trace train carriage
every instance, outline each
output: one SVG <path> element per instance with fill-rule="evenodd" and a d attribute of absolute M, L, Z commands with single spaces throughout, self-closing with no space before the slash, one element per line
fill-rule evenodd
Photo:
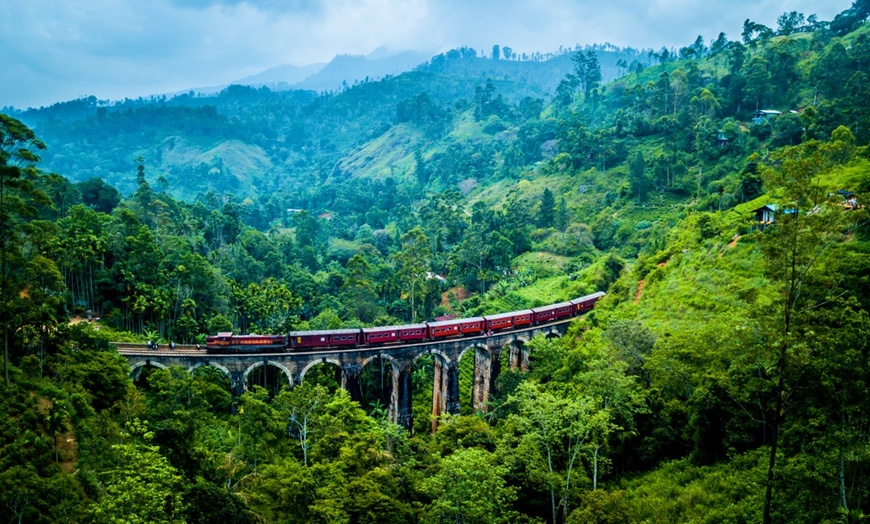
<path fill-rule="evenodd" d="M 460 328 L 461 320 L 445 320 L 447 321 L 427 322 L 428 330 L 428 337 L 431 339 L 435 339 L 460 335 L 461 333 Z"/>
<path fill-rule="evenodd" d="M 513 319 L 516 312 L 511 312 L 509 313 L 505 313 L 490 315 L 485 315 L 486 325 L 486 331 L 495 331 L 503 329 L 508 329 L 513 327 Z"/>
<path fill-rule="evenodd" d="M 255 334 L 243 335 L 235 335 L 230 332 L 220 332 L 216 335 L 207 337 L 206 342 L 206 351 L 213 353 L 237 353 L 266 352 L 273 351 L 277 352 L 284 351 L 286 347 L 286 338 L 282 335 L 259 335 Z"/>
<path fill-rule="evenodd" d="M 563 302 L 538 308 L 533 308 L 532 311 L 534 314 L 534 323 L 537 324 L 544 323 L 569 317 L 573 315 L 577 307 L 570 302 Z"/>
<path fill-rule="evenodd" d="M 470 336 L 482 334 L 486 329 L 484 317 L 473 317 L 469 318 L 459 319 L 459 330 L 462 335 L 466 336 Z"/>
<path fill-rule="evenodd" d="M 579 314 L 584 313 L 592 309 L 598 300 L 606 294 L 603 292 L 597 292 L 570 301 L 575 307 L 575 314 Z"/>
<path fill-rule="evenodd" d="M 375 346 L 392 343 L 422 341 L 427 339 L 427 325 L 422 323 L 418 324 L 395 326 L 383 326 L 367 328 L 362 328 L 362 342 L 364 345 Z"/>
<path fill-rule="evenodd" d="M 532 310 L 526 310 L 520 311 L 512 312 L 512 321 L 514 328 L 523 326 L 530 325 L 534 322 L 534 314 Z"/>
<path fill-rule="evenodd" d="M 398 342 L 400 327 L 398 326 L 379 326 L 381 327 L 365 328 L 362 329 L 362 340 L 364 344 L 374 346 L 385 344 Z"/>
<path fill-rule="evenodd" d="M 399 335 L 399 341 L 406 342 L 423 341 L 427 339 L 429 335 L 428 325 L 424 323 L 415 324 L 400 326 Z"/>
<path fill-rule="evenodd" d="M 289 344 L 291 348 L 298 349 L 328 347 L 350 347 L 359 345 L 362 341 L 362 330 L 358 328 L 352 329 L 345 329 L 314 331 L 289 332 Z"/>

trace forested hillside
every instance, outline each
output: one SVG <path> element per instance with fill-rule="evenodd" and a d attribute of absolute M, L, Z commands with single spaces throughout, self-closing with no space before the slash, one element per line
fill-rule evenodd
<path fill-rule="evenodd" d="M 603 46 L 543 57 L 516 57 L 502 47 L 486 59 L 466 47 L 435 57 L 415 71 L 326 93 L 229 87 L 219 94 L 109 103 L 85 98 L 33 111 L 0 113 L 0 322 L 5 350 L 0 423 L 0 513 L 5 520 L 25 522 L 671 522 L 860 522 L 870 510 L 870 344 L 870 270 L 867 203 L 870 199 L 870 33 L 867 2 L 860 0 L 830 22 L 785 12 L 774 29 L 747 20 L 740 38 L 699 39 L 681 49 L 639 52 Z M 474 357 L 461 360 L 464 414 L 444 418 L 431 435 L 432 361 L 422 358 L 413 376 L 414 429 L 409 433 L 386 421 L 384 369 L 365 369 L 363 403 L 352 402 L 327 364 L 290 390 L 264 372 L 236 399 L 217 370 L 151 370 L 132 380 L 110 341 L 201 343 L 208 332 L 264 333 L 408 323 L 450 314 L 469 316 L 544 305 L 600 290 L 609 294 L 562 339 L 534 339 L 529 373 L 503 372 L 485 413 L 468 411 Z"/>

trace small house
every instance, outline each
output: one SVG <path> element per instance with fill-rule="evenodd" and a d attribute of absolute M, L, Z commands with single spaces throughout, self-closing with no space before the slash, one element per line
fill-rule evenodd
<path fill-rule="evenodd" d="M 716 142 L 717 146 L 721 147 L 725 147 L 728 146 L 730 141 L 723 130 L 719 130 L 717 135 Z"/>
<path fill-rule="evenodd" d="M 764 122 L 769 118 L 781 115 L 781 111 L 773 110 L 757 110 L 754 115 L 752 122 L 754 124 L 760 124 Z"/>
<path fill-rule="evenodd" d="M 763 231 L 766 226 L 774 224 L 776 221 L 776 214 L 780 212 L 785 215 L 790 215 L 797 216 L 800 211 L 796 208 L 787 208 L 780 210 L 780 206 L 773 204 L 768 204 L 753 211 L 754 214 L 754 218 L 758 225 L 758 229 Z"/>
<path fill-rule="evenodd" d="M 775 221 L 775 216 L 778 210 L 778 206 L 775 204 L 768 204 L 753 211 L 755 220 L 758 224 L 762 226 L 774 223 Z"/>
<path fill-rule="evenodd" d="M 754 219 L 757 224 L 753 229 L 756 229 L 760 231 L 764 231 L 765 227 L 774 224 L 777 212 L 779 211 L 779 206 L 775 204 L 767 204 L 753 211 Z"/>

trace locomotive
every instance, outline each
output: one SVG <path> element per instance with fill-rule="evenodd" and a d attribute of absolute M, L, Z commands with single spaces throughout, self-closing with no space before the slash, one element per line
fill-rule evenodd
<path fill-rule="evenodd" d="M 579 315 L 592 309 L 594 305 L 605 293 L 598 292 L 572 300 L 532 309 L 475 317 L 427 322 L 396 326 L 290 332 L 286 335 L 234 335 L 225 331 L 206 338 L 206 348 L 208 353 L 249 353 L 295 351 L 330 348 L 340 349 L 378 347 L 395 344 L 433 341 L 447 338 L 476 336 L 554 322 Z"/>

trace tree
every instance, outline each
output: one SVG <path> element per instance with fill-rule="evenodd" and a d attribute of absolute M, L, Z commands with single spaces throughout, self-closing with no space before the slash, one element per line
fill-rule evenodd
<path fill-rule="evenodd" d="M 15 328 L 19 314 L 25 276 L 23 270 L 27 262 L 19 248 L 26 235 L 22 233 L 25 222 L 36 214 L 37 206 L 49 203 L 47 195 L 35 188 L 33 181 L 38 175 L 35 166 L 40 159 L 32 150 L 46 149 L 44 145 L 28 127 L 18 120 L 0 113 L 0 323 L 3 333 L 4 355 L 4 382 L 9 385 L 8 375 L 10 334 Z"/>
<path fill-rule="evenodd" d="M 689 82 L 685 73 L 680 69 L 675 69 L 670 76 L 670 83 L 669 87 L 673 109 L 673 115 L 676 116 L 682 106 L 683 102 L 688 94 L 689 90 Z"/>
<path fill-rule="evenodd" d="M 581 456 L 597 433 L 606 432 L 609 421 L 605 412 L 596 412 L 593 399 L 584 396 L 569 385 L 553 382 L 551 388 L 524 381 L 508 401 L 514 405 L 516 412 L 509 417 L 507 423 L 514 431 L 507 433 L 506 439 L 517 439 L 508 445 L 515 445 L 517 449 L 510 451 L 521 457 L 527 464 L 530 480 L 540 482 L 549 491 L 552 523 L 557 524 L 559 514 L 564 519 L 570 511 L 570 501 L 574 493 L 573 477 L 575 468 L 582 465 Z"/>
<path fill-rule="evenodd" d="M 776 290 L 775 314 L 769 316 L 771 335 L 765 345 L 770 348 L 770 379 L 773 385 L 772 432 L 764 502 L 764 523 L 770 523 L 780 430 L 783 426 L 786 400 L 801 375 L 800 364 L 808 358 L 808 346 L 800 335 L 808 314 L 838 291 L 835 282 L 825 277 L 825 268 L 833 246 L 844 239 L 843 214 L 840 210 L 818 200 L 817 183 L 819 177 L 831 170 L 832 163 L 823 144 L 813 141 L 799 146 L 785 149 L 776 156 L 781 167 L 766 170 L 767 185 L 778 200 L 782 208 L 791 211 L 780 215 L 775 228 L 763 236 L 763 248 L 768 274 Z"/>
<path fill-rule="evenodd" d="M 313 385 L 308 382 L 304 382 L 291 390 L 284 390 L 277 396 L 274 403 L 277 411 L 287 420 L 287 434 L 299 442 L 302 453 L 303 465 L 308 466 L 309 460 L 309 450 L 312 444 L 310 439 L 312 432 L 315 428 L 315 419 L 325 411 L 325 407 L 331 397 L 326 387 L 319 385 Z"/>
<path fill-rule="evenodd" d="M 724 32 L 720 32 L 716 40 L 712 42 L 710 47 L 710 51 L 712 55 L 716 55 L 724 51 L 729 43 L 727 37 L 727 36 Z"/>
<path fill-rule="evenodd" d="M 58 444 L 58 436 L 67 430 L 67 420 L 69 415 L 65 401 L 57 399 L 52 399 L 52 404 L 45 418 L 46 425 L 46 429 L 53 437 L 55 460 L 55 464 L 59 463 Z"/>
<path fill-rule="evenodd" d="M 654 342 L 654 335 L 641 326 L 619 321 L 607 331 L 610 345 L 602 344 L 598 331 L 586 331 L 577 348 L 572 351 L 565 370 L 578 387 L 577 394 L 594 401 L 593 410 L 589 420 L 590 433 L 588 446 L 592 456 L 592 490 L 597 489 L 600 465 L 604 459 L 601 450 L 606 450 L 613 437 L 626 438 L 634 433 L 634 419 L 637 414 L 646 412 L 644 393 L 637 384 L 636 377 L 628 374 L 630 353 L 642 355 L 650 350 Z"/>
<path fill-rule="evenodd" d="M 629 181 L 632 192 L 636 194 L 637 203 L 640 204 L 644 199 L 644 195 L 648 190 L 649 180 L 645 172 L 645 161 L 641 151 L 637 150 L 629 159 Z"/>
<path fill-rule="evenodd" d="M 431 174 L 424 161 L 421 151 L 419 149 L 414 151 L 415 169 L 415 175 L 419 184 L 424 187 L 429 180 Z"/>
<path fill-rule="evenodd" d="M 514 517 L 508 509 L 516 497 L 515 489 L 507 486 L 504 478 L 508 470 L 504 466 L 496 464 L 492 453 L 476 448 L 458 450 L 441 460 L 441 470 L 423 481 L 422 490 L 434 499 L 426 508 L 423 522 L 435 524 L 450 522 L 458 524 L 497 524 L 511 522 Z"/>
<path fill-rule="evenodd" d="M 556 205 L 555 198 L 552 192 L 549 188 L 545 188 L 541 196 L 541 199 L 539 203 L 537 219 L 538 226 L 544 228 L 555 226 L 555 207 Z"/>
<path fill-rule="evenodd" d="M 82 203 L 98 212 L 107 213 L 111 213 L 120 202 L 120 195 L 117 189 L 106 183 L 100 178 L 92 178 L 76 184 L 77 189 L 81 195 Z"/>
<path fill-rule="evenodd" d="M 254 516 L 249 512 L 245 503 L 239 496 L 220 488 L 209 482 L 200 480 L 188 488 L 184 493 L 185 511 L 184 516 L 187 524 L 209 524 L 217 522 L 226 523 L 251 524 L 257 522 Z"/>
<path fill-rule="evenodd" d="M 269 402 L 269 394 L 263 387 L 255 386 L 239 397 L 239 440 L 244 458 L 251 467 L 255 468 L 262 462 L 268 462 L 270 458 L 279 455 L 280 449 L 281 436 L 285 434 L 285 427 L 276 413 L 276 407 Z"/>
<path fill-rule="evenodd" d="M 417 227 L 404 234 L 400 239 L 401 250 L 392 256 L 397 265 L 396 276 L 404 289 L 403 296 L 410 299 L 412 322 L 416 321 L 418 300 L 423 297 L 424 285 L 429 275 L 430 265 L 432 255 L 428 239 L 421 229 Z"/>
<path fill-rule="evenodd" d="M 579 50 L 572 58 L 574 65 L 574 76 L 579 82 L 580 87 L 584 90 L 585 99 L 589 100 L 592 91 L 598 87 L 602 79 L 600 65 L 596 53 L 590 49 L 585 52 Z"/>
<path fill-rule="evenodd" d="M 378 310 L 375 306 L 377 295 L 372 278 L 372 268 L 367 259 L 362 255 L 357 254 L 350 258 L 345 267 L 346 277 L 342 287 L 342 295 L 345 302 L 357 318 L 363 322 L 370 323 L 374 321 Z"/>
<path fill-rule="evenodd" d="M 116 468 L 102 472 L 105 490 L 94 504 L 89 507 L 88 513 L 92 522 L 125 522 L 136 524 L 177 522 L 181 520 L 184 509 L 182 494 L 182 478 L 178 473 L 158 451 L 158 447 L 140 444 L 118 444 L 111 447 L 116 457 Z"/>
<path fill-rule="evenodd" d="M 39 491 L 41 480 L 32 467 L 16 465 L 0 473 L 0 502 L 7 511 L 13 515 L 18 524 L 31 521 L 24 517 L 37 518 L 40 495 Z"/>
<path fill-rule="evenodd" d="M 788 36 L 801 28 L 804 24 L 804 14 L 796 11 L 782 13 L 777 19 L 778 29 L 777 34 Z"/>

